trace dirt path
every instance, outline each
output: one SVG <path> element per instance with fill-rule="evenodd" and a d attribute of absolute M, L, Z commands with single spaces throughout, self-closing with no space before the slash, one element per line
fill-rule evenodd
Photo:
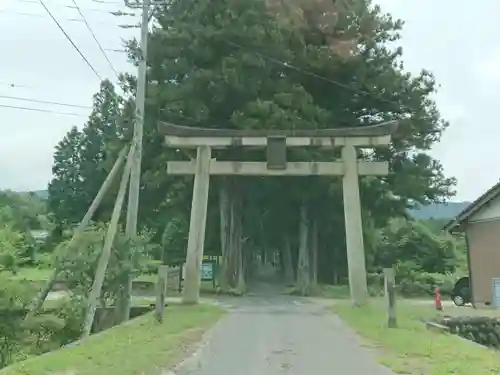
<path fill-rule="evenodd" d="M 175 375 L 219 375 L 223 374 L 240 375 L 330 375 L 334 374 L 343 375 L 394 375 L 390 370 L 378 364 L 372 352 L 360 346 L 358 338 L 344 324 L 340 319 L 330 313 L 326 307 L 308 300 L 287 296 L 272 296 L 268 295 L 233 299 L 224 299 L 219 302 L 231 311 L 209 334 L 195 354 L 172 371 Z"/>

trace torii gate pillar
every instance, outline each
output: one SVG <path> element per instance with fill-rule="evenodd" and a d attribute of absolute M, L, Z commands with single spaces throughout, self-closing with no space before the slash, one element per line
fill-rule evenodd
<path fill-rule="evenodd" d="M 185 304 L 193 304 L 198 303 L 201 280 L 199 276 L 203 255 L 205 236 L 207 211 L 209 188 L 211 153 L 211 148 L 207 146 L 198 146 L 197 153 L 192 202 L 189 230 L 186 259 L 186 276 L 184 282 L 184 292 L 182 296 L 182 302 Z M 194 278 L 190 275 L 196 275 Z"/>
<path fill-rule="evenodd" d="M 356 149 L 352 146 L 344 146 L 342 149 L 342 159 L 344 164 L 343 185 L 343 195 L 346 241 L 349 284 L 351 297 L 355 305 L 361 305 L 365 303 L 368 297 L 367 281 L 366 276 L 366 266 L 361 211 L 357 157 Z"/>

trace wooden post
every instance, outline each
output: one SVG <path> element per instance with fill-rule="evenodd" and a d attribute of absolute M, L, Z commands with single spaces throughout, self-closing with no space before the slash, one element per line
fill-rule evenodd
<path fill-rule="evenodd" d="M 198 303 L 199 298 L 201 262 L 203 257 L 207 210 L 210 174 L 211 149 L 207 146 L 200 146 L 197 150 L 196 168 L 195 172 L 192 203 L 191 211 L 186 261 L 183 293 L 182 298 L 182 303 L 187 304 L 193 304 Z"/>
<path fill-rule="evenodd" d="M 88 302 L 82 335 L 82 338 L 88 337 L 90 334 L 98 301 L 100 296 L 111 252 L 112 247 L 117 230 L 119 220 L 126 193 L 127 185 L 129 181 L 134 147 L 130 148 L 126 165 L 123 172 L 117 196 L 102 251 L 99 258 L 93 282 L 92 288 L 89 295 Z"/>
<path fill-rule="evenodd" d="M 120 152 L 110 172 L 104 181 L 84 217 L 74 232 L 73 236 L 66 248 L 64 249 L 65 253 L 72 249 L 73 246 L 78 243 L 80 237 L 92 219 L 93 216 L 100 205 L 103 199 L 113 182 L 124 161 L 128 147 L 124 147 Z M 34 315 L 42 306 L 48 294 L 52 289 L 56 281 L 60 271 L 60 266 L 56 265 L 55 269 L 46 284 L 32 303 L 28 309 L 28 313 L 25 319 L 26 319 Z"/>
<path fill-rule="evenodd" d="M 158 269 L 157 289 L 157 293 L 155 309 L 155 318 L 159 323 L 163 323 L 167 287 L 168 265 L 161 265 Z"/>
<path fill-rule="evenodd" d="M 393 268 L 384 268 L 383 273 L 384 271 L 384 294 L 386 297 L 388 296 L 388 292 L 387 281 L 390 280 L 392 281 L 393 285 L 395 285 L 395 273 Z"/>
<path fill-rule="evenodd" d="M 349 145 L 342 147 L 342 157 L 344 165 L 343 184 L 343 195 L 347 252 L 349 283 L 352 302 L 357 306 L 365 304 L 368 298 L 368 294 L 363 236 L 359 187 L 359 182 L 357 158 L 356 150 L 354 146 Z"/>
<path fill-rule="evenodd" d="M 384 282 L 386 299 L 388 304 L 388 328 L 397 328 L 396 310 L 395 281 L 395 276 L 393 268 L 384 268 Z"/>
<path fill-rule="evenodd" d="M 388 279 L 387 281 L 388 303 L 388 327 L 391 328 L 397 328 L 396 309 L 396 300 L 394 284 L 392 280 Z"/>

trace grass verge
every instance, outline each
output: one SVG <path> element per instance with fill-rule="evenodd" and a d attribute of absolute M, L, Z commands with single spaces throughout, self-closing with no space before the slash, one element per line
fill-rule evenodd
<path fill-rule="evenodd" d="M 54 352 L 20 362 L 1 370 L 0 375 L 107 375 L 111 374 L 130 375 L 156 375 L 169 368 L 183 358 L 188 352 L 189 346 L 199 340 L 204 332 L 219 320 L 225 311 L 216 306 L 199 304 L 195 306 L 184 306 L 180 305 L 170 306 L 165 310 L 165 322 L 161 325 L 156 322 L 151 314 L 137 318 L 124 325 L 114 327 L 99 334 L 90 337 L 87 341 L 76 346 L 60 349 Z"/>
<path fill-rule="evenodd" d="M 361 308 L 352 308 L 348 302 L 341 301 L 334 306 L 334 310 L 344 321 L 372 344 L 379 349 L 381 355 L 380 362 L 389 367 L 396 373 L 405 374 L 446 375 L 500 374 L 500 353 L 493 351 L 463 340 L 453 335 L 435 333 L 426 329 L 420 319 L 429 317 L 434 314 L 429 308 L 413 305 L 409 302 L 400 301 L 397 307 L 398 329 L 387 329 L 387 317 L 383 302 L 375 300 L 366 306 Z"/>

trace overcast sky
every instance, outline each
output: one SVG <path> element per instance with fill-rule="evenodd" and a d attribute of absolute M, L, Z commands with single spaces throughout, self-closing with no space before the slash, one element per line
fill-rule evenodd
<path fill-rule="evenodd" d="M 402 42 L 406 68 L 415 72 L 423 68 L 432 70 L 442 87 L 436 99 L 441 112 L 451 124 L 440 144 L 432 150 L 432 155 L 442 161 L 447 176 L 455 176 L 458 180 L 456 200 L 473 200 L 499 180 L 500 131 L 494 109 L 498 104 L 498 92 L 494 92 L 500 83 L 500 47 L 498 40 L 500 29 L 497 17 L 500 12 L 500 0 L 477 0 L 472 7 L 468 2 L 419 0 L 378 0 L 385 10 L 406 21 Z M 38 0 L 0 0 L 0 43 L 3 51 L 0 63 L 0 189 L 6 188 L 20 191 L 45 189 L 50 178 L 54 146 L 73 125 L 82 126 L 90 109 L 40 104 L 5 98 L 10 96 L 87 106 L 92 105 L 92 96 L 99 88 L 99 79 L 68 42 Z M 71 0 L 46 0 L 46 5 L 101 77 L 114 78 L 113 71 L 104 57 Z M 104 49 L 122 49 L 122 39 L 128 39 L 138 31 L 120 28 L 119 24 L 136 22 L 139 17 L 115 17 L 106 12 L 124 8 L 118 0 L 76 0 Z M 132 71 L 123 53 L 105 51 L 117 71 Z M 73 114 L 74 116 L 8 108 L 4 106 L 26 107 Z"/>

